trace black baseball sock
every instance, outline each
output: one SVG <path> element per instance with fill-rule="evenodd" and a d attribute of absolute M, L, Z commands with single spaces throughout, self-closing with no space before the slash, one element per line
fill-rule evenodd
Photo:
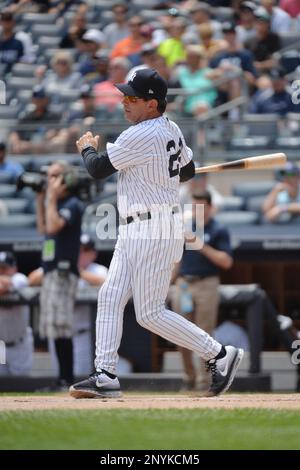
<path fill-rule="evenodd" d="M 106 374 L 109 378 L 113 379 L 116 378 L 116 375 L 110 373 L 103 369 L 101 369 L 102 372 Z"/>
<path fill-rule="evenodd" d="M 59 338 L 55 340 L 55 348 L 58 360 L 59 366 L 59 379 L 67 382 L 67 384 L 71 384 L 74 380 L 73 375 L 73 347 L 72 338 Z"/>
<path fill-rule="evenodd" d="M 222 358 L 226 356 L 226 350 L 224 346 L 223 345 L 220 351 L 216 357 L 213 359 L 217 360 Z"/>

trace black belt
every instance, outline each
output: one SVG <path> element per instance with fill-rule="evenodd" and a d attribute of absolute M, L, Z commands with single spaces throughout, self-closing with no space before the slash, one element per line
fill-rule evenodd
<path fill-rule="evenodd" d="M 24 338 L 25 337 L 21 337 L 21 338 L 13 342 L 5 342 L 5 346 L 8 347 L 13 347 L 18 345 L 19 344 L 23 342 Z"/>
<path fill-rule="evenodd" d="M 137 212 L 136 215 L 137 218 L 141 221 L 148 220 L 152 218 L 151 213 L 149 210 L 148 212 L 142 213 Z M 135 217 L 131 216 L 124 218 L 120 216 L 119 219 L 119 223 L 120 225 L 124 225 L 132 223 L 135 219 Z M 172 214 L 175 214 L 179 212 L 179 206 L 174 206 L 172 209 Z"/>

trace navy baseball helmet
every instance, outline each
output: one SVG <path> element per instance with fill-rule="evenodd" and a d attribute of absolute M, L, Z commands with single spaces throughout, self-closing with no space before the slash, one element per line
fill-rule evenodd
<path fill-rule="evenodd" d="M 165 100 L 167 93 L 167 83 L 164 78 L 159 75 L 157 71 L 149 68 L 145 68 L 134 72 L 133 73 L 126 84 L 118 84 L 114 85 L 125 95 L 130 96 L 135 96 L 139 98 Z"/>
<path fill-rule="evenodd" d="M 7 266 L 11 267 L 16 266 L 16 259 L 13 253 L 9 251 L 1 251 L 0 254 L 0 266 Z"/>

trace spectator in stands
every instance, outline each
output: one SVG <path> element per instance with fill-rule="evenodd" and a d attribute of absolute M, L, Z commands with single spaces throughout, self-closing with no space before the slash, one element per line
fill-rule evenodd
<path fill-rule="evenodd" d="M 29 307 L 24 305 L 17 305 L 13 306 L 0 306 L 0 340 L 5 341 L 6 351 L 6 364 L 0 364 L 0 375 L 6 375 L 23 376 L 29 373 L 32 367 L 33 347 L 33 337 L 31 328 L 29 326 Z M 17 266 L 16 259 L 13 253 L 9 251 L 2 251 L 0 254 L 0 297 L 12 293 L 16 293 L 28 285 L 28 280 L 26 276 L 17 271 Z"/>
<path fill-rule="evenodd" d="M 235 25 L 230 22 L 224 22 L 222 28 L 225 40 L 228 44 L 227 50 L 219 53 L 210 61 L 210 66 L 215 69 L 215 78 L 228 77 L 229 80 L 224 84 L 220 86 L 220 90 L 224 95 L 224 101 L 232 100 L 242 95 L 243 91 L 242 89 L 243 81 L 238 77 L 232 77 L 233 74 L 242 71 L 243 76 L 250 87 L 255 85 L 257 73 L 253 61 L 252 53 L 245 49 L 237 42 Z"/>
<path fill-rule="evenodd" d="M 23 13 L 44 13 L 48 12 L 50 5 L 50 0 L 13 0 L 8 2 L 9 4 L 8 9 L 12 12 L 20 14 Z"/>
<path fill-rule="evenodd" d="M 37 227 L 39 232 L 45 236 L 42 256 L 44 276 L 40 299 L 40 336 L 53 339 L 59 365 L 59 373 L 58 386 L 66 386 L 73 382 L 73 346 L 72 342 L 74 306 L 79 273 L 77 264 L 79 255 L 82 213 L 82 205 L 78 198 L 71 194 L 64 180 L 67 174 L 70 180 L 74 174 L 74 169 L 67 162 L 57 161 L 48 168 L 47 190 L 37 194 Z"/>
<path fill-rule="evenodd" d="M 193 195 L 193 211 L 192 215 L 193 223 L 193 233 L 197 233 L 192 243 L 193 249 L 189 245 L 191 240 L 188 234 L 186 239 L 187 243 L 181 260 L 174 271 L 173 278 L 177 278 L 176 283 L 176 289 L 172 307 L 195 323 L 211 335 L 217 323 L 219 300 L 218 287 L 220 283 L 219 275 L 221 270 L 227 270 L 231 267 L 233 262 L 232 258 L 229 233 L 227 229 L 219 225 L 212 217 L 213 209 L 211 196 L 209 191 L 198 195 Z M 194 366 L 192 353 L 186 349 L 180 348 L 182 355 L 187 380 L 186 385 L 188 390 L 208 390 L 210 383 L 209 373 L 204 366 L 204 362 L 200 360 L 199 377 Z M 192 305 L 185 304 L 185 296 L 187 292 L 192 296 Z M 203 218 L 196 213 L 198 205 L 203 205 Z"/>
<path fill-rule="evenodd" d="M 128 81 L 129 77 L 135 72 L 142 69 L 147 68 L 153 68 L 155 69 L 156 64 L 158 55 L 155 47 L 150 43 L 143 45 L 141 50 L 139 54 L 140 58 L 140 65 L 135 66 L 130 69 L 127 76 L 126 77 L 125 81 Z"/>
<path fill-rule="evenodd" d="M 77 47 L 81 55 L 79 59 L 80 64 L 79 71 L 82 76 L 87 76 L 88 74 L 96 72 L 96 66 L 94 57 L 97 57 L 97 53 L 101 51 L 105 45 L 105 37 L 103 33 L 99 30 L 95 29 L 88 29 L 82 37 L 78 43 Z"/>
<path fill-rule="evenodd" d="M 21 30 L 22 31 L 17 31 L 15 34 L 15 38 L 21 41 L 23 45 L 23 55 L 20 59 L 20 62 L 25 63 L 34 63 L 36 60 L 36 46 L 33 44 L 32 39 L 30 34 L 26 32 Z"/>
<path fill-rule="evenodd" d="M 184 111 L 188 114 L 198 116 L 213 107 L 217 96 L 217 92 L 210 77 L 209 79 L 210 69 L 205 65 L 207 64 L 202 46 L 196 45 L 188 45 L 186 48 L 186 64 L 178 67 L 178 79 L 182 88 L 186 91 L 193 93 L 193 94 L 185 99 L 184 106 Z"/>
<path fill-rule="evenodd" d="M 168 66 L 172 67 L 180 63 L 184 62 L 186 58 L 186 54 L 185 45 L 183 40 L 183 36 L 186 28 L 186 21 L 182 18 L 175 18 L 170 28 L 170 37 L 161 42 L 158 48 L 158 54 L 163 56 L 166 60 Z"/>
<path fill-rule="evenodd" d="M 122 40 L 129 36 L 129 31 L 127 15 L 128 13 L 128 6 L 122 2 L 118 2 L 113 5 L 112 9 L 114 16 L 114 21 L 109 23 L 103 30 L 108 48 L 113 49 L 116 44 L 117 43 Z"/>
<path fill-rule="evenodd" d="M 179 103 L 181 103 L 180 91 L 181 85 L 178 79 L 173 72 L 172 68 L 166 64 L 166 59 L 156 53 L 153 67 L 167 82 L 168 86 L 167 107 L 166 109 L 167 113 L 173 111 L 177 112 L 179 108 Z M 177 89 L 176 93 L 171 94 L 171 89 Z"/>
<path fill-rule="evenodd" d="M 70 26 L 67 31 L 64 35 L 59 45 L 60 48 L 74 48 L 77 46 L 77 42 L 80 41 L 87 30 L 87 25 L 86 12 L 81 9 L 78 9 L 75 14 L 74 18 L 73 18 Z"/>
<path fill-rule="evenodd" d="M 283 10 L 291 16 L 289 17 L 296 18 L 300 13 L 300 4 L 299 0 L 280 0 L 279 3 L 279 7 Z"/>
<path fill-rule="evenodd" d="M 90 308 L 86 305 L 75 305 L 73 329 L 74 333 L 73 339 L 74 355 L 74 372 L 75 376 L 85 375 L 91 373 L 92 369 L 92 356 L 91 351 L 92 345 Z M 106 279 L 108 269 L 104 266 L 95 262 L 97 255 L 94 241 L 86 234 L 82 234 L 80 240 L 80 251 L 78 265 L 80 276 L 78 284 L 78 289 L 84 291 L 90 286 L 95 286 L 100 287 Z M 30 285 L 41 285 L 43 278 L 43 269 L 39 268 L 29 274 L 29 279 Z M 50 348 L 55 350 L 50 341 Z"/>
<path fill-rule="evenodd" d="M 140 52 L 143 44 L 145 43 L 144 38 L 142 34 L 141 27 L 145 24 L 141 16 L 135 15 L 130 18 L 128 22 L 129 31 L 130 31 L 129 35 L 115 44 L 111 52 L 111 58 L 122 57 L 128 57 L 132 55 L 136 54 Z"/>
<path fill-rule="evenodd" d="M 106 109 L 110 112 L 114 112 L 123 99 L 121 94 L 115 86 L 116 83 L 121 83 L 125 82 L 126 75 L 128 74 L 131 65 L 128 59 L 124 57 L 117 57 L 110 60 L 109 69 L 109 75 L 108 80 L 99 83 L 94 86 L 93 91 L 95 96 L 95 100 L 97 107 L 101 107 Z"/>
<path fill-rule="evenodd" d="M 14 18 L 12 13 L 8 11 L 2 11 L 0 18 L 1 27 L 0 40 L 0 63 L 5 64 L 4 74 L 7 74 L 15 63 L 19 62 L 21 58 L 24 54 L 24 47 L 22 42 L 18 39 L 15 36 L 14 30 L 15 24 Z"/>
<path fill-rule="evenodd" d="M 191 15 L 192 24 L 188 25 L 185 31 L 184 36 L 184 41 L 187 43 L 199 44 L 199 40 L 201 43 L 201 38 L 199 34 L 199 26 L 204 25 L 210 26 L 212 31 L 212 35 L 213 39 L 219 39 L 222 37 L 221 26 L 220 22 L 216 20 L 212 20 L 211 15 L 213 11 L 211 7 L 208 3 L 202 2 L 197 2 L 192 5 L 189 9 L 190 17 Z"/>
<path fill-rule="evenodd" d="M 15 182 L 20 174 L 23 173 L 24 169 L 21 164 L 12 160 L 12 159 L 7 160 L 6 155 L 6 146 L 5 142 L 0 142 L 0 173 L 4 173 L 9 175 L 12 181 Z"/>
<path fill-rule="evenodd" d="M 73 71 L 73 59 L 71 55 L 68 51 L 61 50 L 61 51 L 56 52 L 51 61 L 51 66 L 52 70 L 48 71 L 41 85 L 43 86 L 47 95 L 51 96 L 51 103 L 60 102 L 60 94 L 66 91 L 79 89 L 81 84 L 82 80 L 80 73 Z"/>
<path fill-rule="evenodd" d="M 259 90 L 250 98 L 249 112 L 259 114 L 275 113 L 281 116 L 285 116 L 289 112 L 297 112 L 298 106 L 293 104 L 291 94 L 287 88 L 287 82 L 285 76 L 285 70 L 281 68 L 273 68 L 268 74 L 271 80 L 271 87 L 264 90 Z"/>
<path fill-rule="evenodd" d="M 61 115 L 58 114 L 51 111 L 49 104 L 49 98 L 43 88 L 39 84 L 33 88 L 32 99 L 33 110 L 28 110 L 18 122 L 21 127 L 20 130 L 13 131 L 9 136 L 10 152 L 16 154 L 30 153 L 34 154 L 41 153 L 50 153 L 53 151 L 58 151 L 62 150 L 56 145 L 55 138 L 58 132 L 56 128 L 61 119 Z M 32 126 L 34 123 L 34 129 Z"/>
<path fill-rule="evenodd" d="M 254 64 L 257 70 L 261 73 L 270 70 L 277 65 L 275 60 L 272 55 L 281 48 L 280 36 L 277 33 L 271 32 L 270 26 L 271 18 L 270 14 L 262 7 L 259 7 L 255 12 L 255 19 L 256 37 L 251 39 L 244 44 L 246 48 L 253 53 L 254 59 Z"/>
<path fill-rule="evenodd" d="M 261 0 L 261 4 L 267 11 L 271 17 L 271 31 L 278 34 L 283 33 L 290 32 L 292 29 L 292 21 L 290 16 L 288 13 L 277 6 L 275 0 Z"/>
<path fill-rule="evenodd" d="M 263 204 L 263 211 L 266 218 L 269 222 L 284 221 L 290 221 L 293 216 L 299 217 L 300 213 L 300 170 L 297 165 L 290 162 L 288 162 L 284 168 L 278 172 L 280 180 L 273 188 L 266 198 Z"/>
<path fill-rule="evenodd" d="M 220 209 L 221 209 L 224 204 L 224 198 L 222 194 L 209 182 L 209 173 L 202 173 L 200 174 L 196 174 L 188 183 L 184 183 L 180 185 L 180 203 L 182 207 L 186 204 L 192 204 L 192 195 L 202 194 L 205 192 L 209 192 L 212 200 L 212 206 L 215 212 Z M 201 165 L 195 163 L 196 167 Z"/>
<path fill-rule="evenodd" d="M 95 96 L 92 87 L 88 84 L 82 84 L 80 91 L 80 98 L 71 107 L 68 113 L 65 117 L 64 124 L 66 126 L 61 129 L 55 139 L 60 142 L 60 146 L 64 149 L 64 153 L 76 153 L 76 143 L 82 132 L 83 128 L 90 129 L 97 119 L 97 109 L 95 101 Z"/>
<path fill-rule="evenodd" d="M 101 49 L 97 51 L 93 57 L 93 67 L 95 68 L 88 73 L 84 75 L 84 82 L 92 86 L 98 83 L 100 83 L 108 79 L 109 58 L 109 54 L 107 50 Z"/>
<path fill-rule="evenodd" d="M 201 45 L 203 49 L 208 60 L 212 59 L 215 55 L 222 51 L 226 49 L 228 44 L 224 39 L 213 39 L 213 31 L 211 26 L 208 22 L 207 24 L 203 24 L 199 26 L 199 32 L 201 40 Z"/>
<path fill-rule="evenodd" d="M 240 24 L 236 27 L 237 39 L 240 43 L 244 45 L 246 41 L 250 40 L 256 36 L 255 21 L 255 17 L 254 13 L 258 6 L 252 1 L 243 1 L 240 5 L 238 10 L 240 19 Z"/>

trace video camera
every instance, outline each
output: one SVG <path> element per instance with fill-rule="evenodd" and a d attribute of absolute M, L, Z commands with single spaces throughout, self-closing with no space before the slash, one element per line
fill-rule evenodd
<path fill-rule="evenodd" d="M 69 193 L 77 197 L 83 201 L 92 201 L 102 189 L 102 183 L 100 180 L 96 180 L 91 177 L 84 168 L 77 167 L 73 167 L 68 171 L 64 172 L 63 177 L 63 183 L 66 184 Z M 21 190 L 27 187 L 31 188 L 34 192 L 39 193 L 46 190 L 47 182 L 47 167 L 43 166 L 39 172 L 23 172 L 19 177 L 16 184 L 17 190 Z"/>

